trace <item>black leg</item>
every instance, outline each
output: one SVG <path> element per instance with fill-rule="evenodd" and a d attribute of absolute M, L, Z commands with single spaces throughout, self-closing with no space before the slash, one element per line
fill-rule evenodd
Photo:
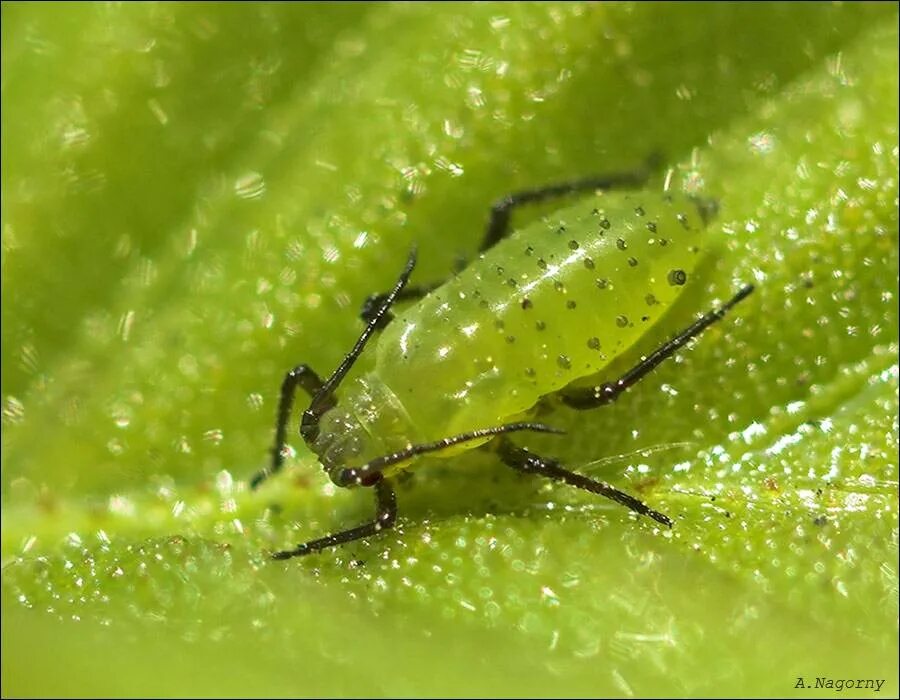
<path fill-rule="evenodd" d="M 516 207 L 524 204 L 535 203 L 580 192 L 610 189 L 622 187 L 638 187 L 645 183 L 650 171 L 662 160 L 655 152 L 648 158 L 646 163 L 642 168 L 632 171 L 593 176 L 577 180 L 553 184 L 538 188 L 511 193 L 497 200 L 491 207 L 489 220 L 478 252 L 485 252 L 508 234 L 511 214 Z M 360 312 L 361 319 L 368 324 L 372 320 L 389 294 L 384 292 L 369 296 L 364 302 Z M 428 286 L 407 288 L 397 296 L 395 300 L 417 300 L 442 285 L 446 280 Z M 383 315 L 378 325 L 378 329 L 384 328 L 394 317 L 388 312 Z M 467 261 L 462 259 L 457 266 L 459 272 L 466 267 Z"/>
<path fill-rule="evenodd" d="M 563 468 L 557 461 L 541 457 L 515 445 L 506 438 L 500 438 L 498 452 L 504 463 L 515 469 L 526 473 L 540 475 L 608 498 L 640 514 L 645 515 L 664 525 L 671 527 L 673 523 L 669 517 L 650 508 L 642 502 L 604 482 L 591 479 Z"/>
<path fill-rule="evenodd" d="M 397 511 L 396 497 L 394 491 L 386 480 L 381 478 L 373 484 L 376 497 L 376 514 L 374 520 L 369 523 L 302 544 L 292 550 L 281 551 L 274 554 L 272 558 L 280 560 L 306 555 L 330 547 L 371 536 L 393 527 L 396 521 Z"/>
<path fill-rule="evenodd" d="M 496 201 L 491 208 L 490 217 L 479 251 L 483 252 L 489 249 L 509 233 L 509 223 L 512 212 L 516 207 L 524 204 L 541 202 L 554 198 L 585 191 L 602 190 L 624 187 L 638 187 L 644 184 L 651 170 L 660 160 L 658 154 L 653 154 L 648 159 L 646 164 L 637 170 L 589 177 L 509 194 Z"/>
<path fill-rule="evenodd" d="M 729 310 L 749 295 L 755 288 L 751 285 L 746 285 L 740 289 L 734 297 L 721 307 L 707 313 L 630 369 L 617 380 L 591 387 L 563 390 L 560 394 L 562 401 L 569 406 L 578 409 L 591 409 L 611 403 L 617 399 L 619 395 L 641 380 L 663 361 L 673 355 L 688 342 L 714 323 L 722 319 Z"/>
<path fill-rule="evenodd" d="M 287 425 L 289 420 L 296 390 L 298 386 L 304 390 L 311 397 L 321 390 L 323 382 L 316 372 L 307 365 L 303 364 L 292 369 L 286 374 L 282 383 L 277 416 L 275 443 L 272 449 L 272 462 L 270 467 L 262 469 L 253 476 L 250 481 L 250 489 L 255 489 L 269 477 L 279 472 L 282 466 L 284 457 L 283 452 L 286 440 Z"/>

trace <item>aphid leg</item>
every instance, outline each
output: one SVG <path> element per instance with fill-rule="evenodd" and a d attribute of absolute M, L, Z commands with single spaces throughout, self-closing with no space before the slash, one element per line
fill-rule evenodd
<path fill-rule="evenodd" d="M 293 404 L 295 393 L 298 386 L 302 389 L 311 397 L 321 390 L 323 382 L 316 372 L 307 365 L 302 364 L 290 370 L 285 376 L 281 388 L 277 417 L 275 443 L 272 449 L 272 461 L 271 466 L 260 470 L 250 479 L 250 488 L 255 489 L 269 477 L 279 472 L 283 464 L 287 425 Z"/>
<path fill-rule="evenodd" d="M 729 310 L 749 295 L 755 288 L 751 285 L 746 285 L 740 289 L 734 297 L 721 307 L 707 313 L 654 351 L 616 380 L 591 387 L 563 390 L 560 394 L 561 399 L 566 405 L 578 409 L 591 409 L 611 403 L 617 399 L 619 395 L 641 380 L 662 362 L 673 355 L 691 340 L 712 324 L 722 319 Z"/>
<path fill-rule="evenodd" d="M 504 463 L 521 472 L 543 476 L 608 498 L 640 514 L 645 515 L 662 524 L 671 527 L 673 523 L 669 517 L 652 509 L 636 498 L 604 482 L 592 479 L 563 468 L 555 460 L 544 458 L 514 444 L 508 438 L 500 438 L 497 450 Z"/>
<path fill-rule="evenodd" d="M 277 552 L 272 555 L 274 559 L 282 560 L 305 555 L 344 543 L 374 535 L 393 527 L 396 521 L 397 511 L 396 497 L 394 491 L 385 479 L 378 475 L 378 479 L 373 484 L 376 497 L 376 515 L 372 522 L 299 545 L 295 549 Z"/>
<path fill-rule="evenodd" d="M 580 192 L 611 189 L 623 187 L 639 187 L 646 181 L 652 169 L 660 160 L 658 154 L 652 154 L 644 166 L 636 170 L 589 177 L 577 180 L 553 184 L 538 188 L 511 193 L 497 200 L 491 207 L 489 220 L 478 252 L 485 252 L 508 234 L 511 214 L 516 207 L 524 204 L 535 203 Z"/>
<path fill-rule="evenodd" d="M 365 299 L 360 310 L 360 317 L 367 325 L 374 319 L 388 297 L 390 293 L 380 293 L 371 295 Z M 441 285 L 444 282 L 428 286 L 406 287 L 395 297 L 394 301 L 412 301 L 420 299 Z M 377 329 L 383 329 L 393 318 L 393 314 L 388 311 L 379 318 Z"/>
<path fill-rule="evenodd" d="M 589 177 L 509 194 L 496 201 L 491 207 L 489 220 L 478 252 L 485 252 L 509 233 L 509 222 L 513 209 L 521 204 L 535 203 L 580 192 L 627 187 L 639 187 L 646 181 L 650 172 L 661 160 L 659 154 L 653 153 L 647 160 L 644 166 L 636 170 Z M 388 293 L 377 293 L 369 296 L 364 302 L 360 312 L 361 319 L 367 323 L 371 322 L 384 300 L 388 297 Z M 408 288 L 395 298 L 398 300 L 417 300 L 442 285 L 446 280 L 431 285 Z M 392 314 L 385 313 L 379 322 L 378 329 L 384 328 L 392 319 Z M 468 262 L 464 259 L 458 262 L 457 273 L 465 268 Z"/>

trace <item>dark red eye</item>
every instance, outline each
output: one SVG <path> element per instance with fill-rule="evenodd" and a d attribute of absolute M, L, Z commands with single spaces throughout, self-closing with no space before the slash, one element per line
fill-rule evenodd
<path fill-rule="evenodd" d="M 360 484 L 367 487 L 372 486 L 378 482 L 382 479 L 382 474 L 379 472 L 370 472 L 363 474 L 360 478 Z"/>

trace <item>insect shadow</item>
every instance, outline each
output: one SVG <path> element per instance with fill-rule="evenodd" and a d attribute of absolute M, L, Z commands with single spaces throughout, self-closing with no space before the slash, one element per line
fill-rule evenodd
<path fill-rule="evenodd" d="M 417 260 L 414 248 L 391 291 L 370 295 L 361 307 L 364 330 L 333 373 L 325 381 L 305 363 L 290 369 L 282 382 L 271 465 L 252 476 L 253 490 L 283 467 L 288 422 L 298 387 L 312 398 L 302 415 L 299 433 L 337 486 L 372 488 L 377 509 L 373 521 L 274 553 L 274 559 L 288 559 L 377 534 L 395 526 L 398 505 L 391 481 L 421 455 L 447 457 L 485 445 L 514 470 L 551 479 L 608 498 L 669 528 L 672 519 L 608 483 L 581 475 L 515 444 L 508 436 L 516 432 L 563 433 L 544 423 L 513 419 L 529 413 L 544 395 L 557 393 L 565 405 L 582 411 L 608 405 L 752 293 L 753 285 L 742 286 L 728 302 L 704 314 L 615 379 L 579 388 L 567 386 L 576 379 L 592 376 L 631 345 L 680 293 L 701 256 L 704 226 L 715 213 L 715 202 L 682 196 L 640 194 L 613 201 L 605 197 L 605 191 L 640 187 L 649 175 L 650 164 L 640 169 L 561 183 L 504 196 L 492 206 L 478 259 L 450 281 L 426 286 L 408 285 Z M 593 191 L 591 205 L 563 210 L 554 235 L 543 223 L 510 233 L 510 216 L 517 206 Z M 337 390 L 374 335 L 381 332 L 374 370 L 343 385 L 339 401 Z M 548 341 L 520 342 L 529 334 L 547 337 L 560 345 L 558 354 L 547 352 Z M 421 300 L 395 320 L 391 307 L 400 300 Z M 514 251 L 519 251 L 513 262 L 518 276 L 508 275 L 502 264 Z M 467 351 L 457 353 L 448 336 Z"/>

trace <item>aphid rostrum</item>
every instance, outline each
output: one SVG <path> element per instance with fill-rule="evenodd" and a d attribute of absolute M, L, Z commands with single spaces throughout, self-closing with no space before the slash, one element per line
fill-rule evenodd
<path fill-rule="evenodd" d="M 565 469 L 561 464 L 517 446 L 507 435 L 519 431 L 562 432 L 527 418 L 541 397 L 558 392 L 564 404 L 580 410 L 608 405 L 752 292 L 753 286 L 743 286 L 726 304 L 703 315 L 617 378 L 603 377 L 603 368 L 630 348 L 662 316 L 691 281 L 706 251 L 704 228 L 714 208 L 709 200 L 662 193 L 604 191 L 640 186 L 647 174 L 638 170 L 575 181 L 507 195 L 492 207 L 479 258 L 448 282 L 428 287 L 407 286 L 417 258 L 414 250 L 391 292 L 369 296 L 362 308 L 365 330 L 335 371 L 324 381 L 306 364 L 288 371 L 282 385 L 271 465 L 251 479 L 253 489 L 283 466 L 287 425 L 298 386 L 312 398 L 301 419 L 300 434 L 338 487 L 373 487 L 377 510 L 373 521 L 274 554 L 281 560 L 373 535 L 395 525 L 397 509 L 391 478 L 423 455 L 445 458 L 488 444 L 505 464 L 523 472 L 544 476 L 611 499 L 668 527 L 671 519 L 611 485 Z M 580 192 L 592 194 L 551 215 L 552 228 L 540 220 L 510 234 L 509 218 L 516 206 Z M 352 365 L 377 333 L 374 369 L 344 383 Z M 395 301 L 420 299 L 395 319 L 390 312 Z M 597 377 L 594 385 L 571 387 L 574 380 Z"/>

